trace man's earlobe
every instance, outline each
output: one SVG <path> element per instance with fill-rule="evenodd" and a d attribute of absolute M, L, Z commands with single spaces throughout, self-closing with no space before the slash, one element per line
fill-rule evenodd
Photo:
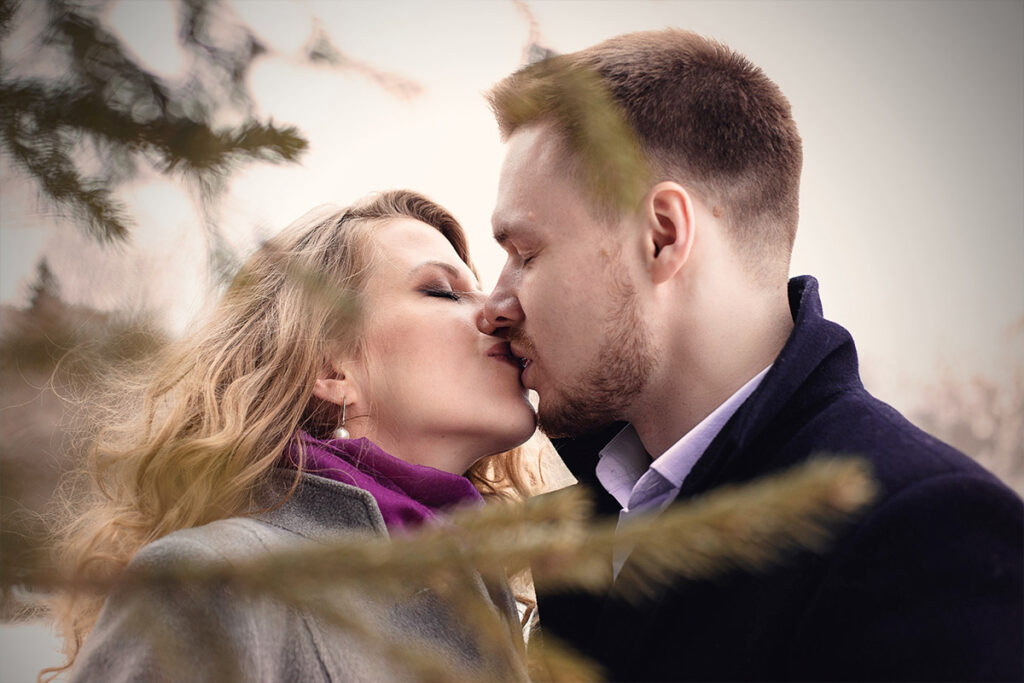
<path fill-rule="evenodd" d="M 648 220 L 649 224 L 648 247 L 651 275 L 656 285 L 669 280 L 685 265 L 692 248 L 696 229 L 694 207 L 688 192 L 678 183 L 666 181 L 654 186 L 648 196 Z"/>

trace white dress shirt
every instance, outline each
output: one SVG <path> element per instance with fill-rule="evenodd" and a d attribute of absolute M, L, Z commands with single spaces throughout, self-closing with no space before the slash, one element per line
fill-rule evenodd
<path fill-rule="evenodd" d="M 658 514 L 676 498 L 685 479 L 710 444 L 741 405 L 757 388 L 770 368 L 771 364 L 744 385 L 656 459 L 652 459 L 645 449 L 632 425 L 626 425 L 601 451 L 596 473 L 601 484 L 622 506 L 618 524 L 621 528 L 638 515 Z M 630 545 L 623 544 L 616 547 L 613 558 L 613 569 L 615 578 L 632 549 Z"/>

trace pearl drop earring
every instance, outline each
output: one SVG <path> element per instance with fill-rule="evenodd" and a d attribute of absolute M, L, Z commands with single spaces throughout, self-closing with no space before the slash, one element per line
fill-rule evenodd
<path fill-rule="evenodd" d="M 345 428 L 346 416 L 346 411 L 347 405 L 343 400 L 341 424 L 333 431 L 333 439 L 346 439 L 350 438 L 350 432 Z"/>

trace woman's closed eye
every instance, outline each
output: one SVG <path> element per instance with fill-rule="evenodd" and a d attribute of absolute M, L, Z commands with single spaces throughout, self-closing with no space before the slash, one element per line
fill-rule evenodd
<path fill-rule="evenodd" d="M 420 291 L 426 295 L 432 297 L 449 299 L 455 301 L 460 301 L 465 293 L 437 285 L 422 288 Z"/>

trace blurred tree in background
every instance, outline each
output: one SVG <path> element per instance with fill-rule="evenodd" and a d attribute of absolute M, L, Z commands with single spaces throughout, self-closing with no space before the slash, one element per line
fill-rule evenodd
<path fill-rule="evenodd" d="M 1024 366 L 1017 364 L 1008 367 L 1000 378 L 978 374 L 965 377 L 948 367 L 938 373 L 934 382 L 927 392 L 921 406 L 909 416 L 926 431 L 955 446 L 1001 478 L 1019 494 L 1024 495 Z M 1024 349 L 1024 320 L 1009 328 L 1001 341 L 1010 349 Z"/>
<path fill-rule="evenodd" d="M 171 81 L 146 69 L 103 20 L 115 3 L 108 0 L 0 0 L 0 156 L 7 170 L 34 181 L 41 202 L 55 209 L 99 243 L 112 247 L 130 241 L 135 221 L 116 193 L 138 176 L 153 170 L 189 188 L 203 220 L 211 273 L 224 281 L 232 276 L 238 260 L 226 247 L 216 219 L 216 205 L 232 172 L 251 162 L 297 163 L 309 143 L 295 127 L 260 118 L 247 81 L 251 65 L 268 49 L 220 0 L 176 0 L 177 40 L 186 57 L 186 70 Z M 169 340 L 146 310 L 107 313 L 63 302 L 58 277 L 43 259 L 26 309 L 0 304 L 0 509 L 4 518 L 0 533 L 0 575 L 11 566 L 42 563 L 43 512 L 61 477 L 82 456 L 80 437 L 88 421 L 85 398 L 109 365 L 151 356 Z M 342 64 L 345 58 L 316 27 L 311 27 L 311 42 L 301 58 L 316 63 Z M 384 86 L 405 85 L 404 95 L 416 86 L 377 74 Z"/>
<path fill-rule="evenodd" d="M 0 0 L 0 157 L 11 170 L 34 181 L 41 201 L 56 208 L 101 244 L 113 245 L 130 241 L 134 220 L 115 193 L 147 166 L 190 186 L 203 216 L 212 263 L 229 264 L 234 260 L 224 252 L 213 208 L 230 172 L 248 161 L 295 162 L 308 144 L 295 128 L 257 119 L 247 84 L 248 68 L 265 51 L 257 37 L 237 23 L 217 0 L 180 0 L 177 38 L 188 56 L 188 70 L 175 82 L 169 82 L 145 69 L 101 19 L 112 3 L 63 0 Z M 0 507 L 4 521 L 0 538 L 1 573 L 14 564 L 38 563 L 44 527 L 40 516 L 62 473 L 78 458 L 72 437 L 79 429 L 65 399 L 79 395 L 99 378 L 107 364 L 150 355 L 167 341 L 146 313 L 103 313 L 61 301 L 58 277 L 41 260 L 27 309 L 0 306 Z"/>
<path fill-rule="evenodd" d="M 101 379 L 105 369 L 114 364 L 146 358 L 166 344 L 168 337 L 144 315 L 100 312 L 87 307 L 68 305 L 60 298 L 60 285 L 44 259 L 38 264 L 29 307 L 22 309 L 0 305 L 0 483 L 0 582 L 7 583 L 9 572 L 40 569 L 48 564 L 44 515 L 61 477 L 74 466 L 83 451 L 77 437 L 87 431 L 88 411 L 71 409 L 70 405 L 78 404 Z M 0 607 L 15 608 L 10 602 Z"/>
<path fill-rule="evenodd" d="M 3 42 L 3 64 L 0 70 L 0 143 L 4 157 L 37 182 L 43 198 L 68 213 L 99 242 L 126 241 L 134 223 L 114 194 L 118 185 L 134 177 L 142 163 L 194 186 L 201 203 L 212 203 L 224 187 L 225 177 L 241 163 L 258 160 L 277 163 L 297 161 L 308 143 L 295 128 L 257 119 L 246 80 L 251 65 L 265 50 L 258 38 L 239 24 L 232 24 L 228 12 L 215 0 L 182 0 L 178 3 L 180 43 L 190 57 L 187 71 L 177 83 L 170 83 L 143 68 L 99 19 L 111 2 L 36 1 L 2 0 L 0 7 L 0 38 Z M 21 30 L 28 26 L 37 29 L 19 53 L 11 57 L 13 38 L 26 39 Z"/>

